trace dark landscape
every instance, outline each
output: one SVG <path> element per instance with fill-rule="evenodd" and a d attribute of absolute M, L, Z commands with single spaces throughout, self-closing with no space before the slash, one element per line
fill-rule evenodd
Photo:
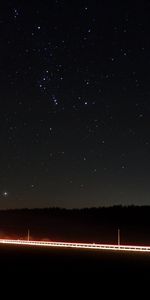
<path fill-rule="evenodd" d="M 0 211 L 0 218 L 1 238 L 26 239 L 28 230 L 30 230 L 30 239 L 53 241 L 68 241 L 106 243 L 110 243 L 117 244 L 117 231 L 120 227 L 121 237 L 121 244 L 146 245 L 150 245 L 150 207 L 141 207 L 131 206 L 129 207 L 116 206 L 107 208 L 75 209 L 71 210 L 56 208 L 34 209 L 10 210 Z M 52 273 L 79 272 L 106 274 L 139 274 L 150 271 L 150 254 L 146 253 L 130 253 L 107 251 L 71 249 L 46 248 L 34 247 L 32 246 L 0 245 L 0 265 L 9 273 L 27 272 L 35 274 L 36 272 L 49 273 L 50 276 Z"/>
<path fill-rule="evenodd" d="M 5 210 L 0 210 L 0 237 L 22 239 L 27 239 L 28 229 L 30 232 L 30 239 L 57 241 L 103 243 L 117 244 L 118 227 L 120 231 L 121 244 L 150 245 L 150 206 L 115 206 L 110 207 L 75 209 L 48 208 L 36 209 L 27 209 Z"/>
<path fill-rule="evenodd" d="M 124 274 L 134 275 L 149 272 L 150 268 L 150 255 L 143 253 L 139 254 L 127 253 L 115 253 L 112 251 L 95 251 L 72 249 L 61 249 L 55 248 L 49 249 L 45 248 L 41 248 L 14 246 L 0 246 L 0 258 L 1 270 L 5 270 L 9 274 L 20 274 L 27 273 L 35 275 L 38 271 L 39 277 L 42 274 L 49 274 L 50 276 L 54 273 L 69 273 L 84 273 L 88 274 L 99 273 L 99 275 L 109 275 L 118 274 L 126 275 Z"/>

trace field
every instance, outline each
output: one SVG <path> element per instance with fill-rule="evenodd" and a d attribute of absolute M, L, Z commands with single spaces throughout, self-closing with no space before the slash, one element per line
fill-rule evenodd
<path fill-rule="evenodd" d="M 20 246 L 4 245 L 0 245 L 0 262 L 1 270 L 7 271 L 7 274 L 15 274 L 16 272 L 19 274 L 26 272 L 33 275 L 37 273 L 42 274 L 46 273 L 50 275 L 56 273 L 81 273 L 92 274 L 96 273 L 100 275 L 105 274 L 112 275 L 127 274 L 134 275 L 140 274 L 144 274 L 150 270 L 150 254 L 141 253 L 139 254 L 131 253 L 127 253 L 121 252 L 121 253 L 110 251 L 101 251 L 93 250 L 95 251 L 73 249 L 47 248 Z"/>

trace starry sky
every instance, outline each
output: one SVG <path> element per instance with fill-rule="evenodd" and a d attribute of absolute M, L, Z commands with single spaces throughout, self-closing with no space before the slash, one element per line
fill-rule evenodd
<path fill-rule="evenodd" d="M 47 207 L 56 206 L 70 208 L 117 205 L 150 205 L 150 199 L 150 42 L 150 1 L 110 1 L 82 0 L 70 1 L 64 0 L 38 1 L 11 1 L 5 0 L 0 3 L 0 208 Z"/>

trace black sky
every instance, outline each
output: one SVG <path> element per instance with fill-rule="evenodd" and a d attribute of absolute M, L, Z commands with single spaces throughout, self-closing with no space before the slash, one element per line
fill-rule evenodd
<path fill-rule="evenodd" d="M 120 204 L 126 205 L 133 204 L 143 205 L 150 203 L 150 91 L 150 1 L 107 1 L 85 0 L 69 1 L 65 0 L 37 1 L 1 1 L 0 14 L 0 185 L 0 208 L 8 208 L 57 206 L 70 208 Z"/>

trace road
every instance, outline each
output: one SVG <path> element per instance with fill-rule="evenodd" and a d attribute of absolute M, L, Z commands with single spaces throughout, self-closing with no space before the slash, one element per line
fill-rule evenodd
<path fill-rule="evenodd" d="M 150 252 L 150 246 L 146 246 L 124 245 L 106 244 L 88 243 L 68 242 L 50 241 L 51 242 L 44 241 L 28 240 L 24 240 L 16 239 L 18 240 L 12 239 L 0 239 L 0 244 L 7 244 L 18 245 L 32 246 L 51 247 L 70 248 L 88 249 L 91 250 L 106 250 L 121 251 L 144 252 Z"/>

